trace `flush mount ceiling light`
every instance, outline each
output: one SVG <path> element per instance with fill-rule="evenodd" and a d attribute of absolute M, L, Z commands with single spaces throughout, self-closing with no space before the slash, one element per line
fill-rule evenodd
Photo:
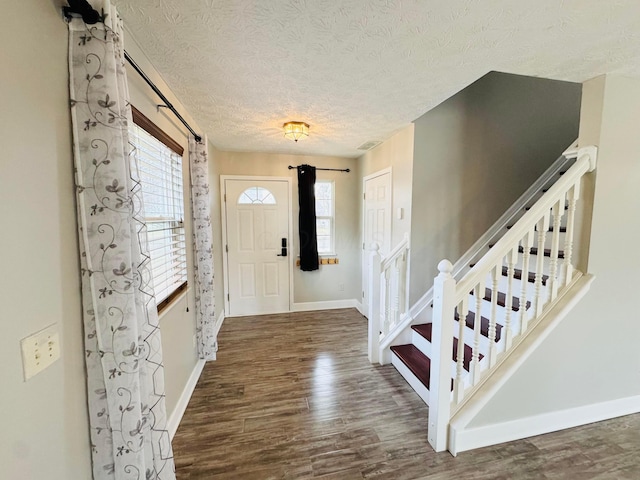
<path fill-rule="evenodd" d="M 291 121 L 283 124 L 284 133 L 284 137 L 292 139 L 296 142 L 301 138 L 309 135 L 309 126 L 307 123 L 295 121 Z"/>

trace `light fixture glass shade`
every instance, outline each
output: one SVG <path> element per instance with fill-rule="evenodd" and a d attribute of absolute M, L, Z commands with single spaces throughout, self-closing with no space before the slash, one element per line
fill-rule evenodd
<path fill-rule="evenodd" d="M 297 142 L 301 138 L 309 135 L 309 125 L 303 122 L 291 121 L 283 124 L 284 133 L 284 137 L 292 139 Z"/>

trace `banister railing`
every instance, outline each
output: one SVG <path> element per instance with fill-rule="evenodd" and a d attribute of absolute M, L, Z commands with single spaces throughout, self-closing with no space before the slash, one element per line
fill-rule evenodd
<path fill-rule="evenodd" d="M 369 314 L 368 335 L 368 358 L 373 363 L 379 363 L 381 358 L 380 343 L 401 320 L 408 310 L 408 269 L 410 246 L 409 234 L 405 234 L 403 240 L 387 255 L 383 257 L 380 253 L 378 244 L 374 243 L 371 247 L 369 270 L 369 299 L 368 310 Z"/>
<path fill-rule="evenodd" d="M 476 264 L 466 274 L 458 283 L 453 277 L 451 263 L 444 259 L 438 266 L 440 273 L 434 281 L 434 289 L 429 421 L 428 440 L 437 452 L 447 449 L 447 432 L 450 419 L 535 326 L 554 301 L 570 287 L 574 278 L 573 254 L 575 213 L 582 180 L 585 174 L 594 170 L 597 150 L 594 146 L 579 149 L 573 148 L 563 153 L 566 158 L 577 158 L 575 162 Z M 452 352 L 454 352 L 455 374 L 451 391 Z M 471 348 L 471 355 L 465 353 L 465 345 Z M 454 350 L 454 337 L 458 339 L 458 348 Z"/>

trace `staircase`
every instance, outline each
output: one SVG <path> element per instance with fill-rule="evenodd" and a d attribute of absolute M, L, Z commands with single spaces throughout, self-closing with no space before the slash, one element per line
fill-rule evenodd
<path fill-rule="evenodd" d="M 489 353 L 492 338 L 498 353 L 504 351 L 505 341 L 503 334 L 508 320 L 510 320 L 511 335 L 516 335 L 520 333 L 522 321 L 531 319 L 531 301 L 525 299 L 524 308 L 520 309 L 520 296 L 512 295 L 508 300 L 506 292 L 510 277 L 512 286 L 511 292 L 523 292 L 522 278 L 523 274 L 522 266 L 526 261 L 523 247 L 519 245 L 516 266 L 510 276 L 506 265 L 501 268 L 496 290 L 490 277 L 486 282 L 489 286 L 480 291 L 480 296 L 475 289 L 469 292 L 469 309 L 463 325 L 464 353 L 462 360 L 463 377 L 468 376 L 472 362 L 476 320 L 479 315 L 479 340 L 478 363 L 482 370 L 482 361 Z M 411 325 L 411 343 L 391 346 L 392 363 L 412 386 L 425 402 L 429 405 L 429 394 L 430 362 L 433 323 L 429 322 Z M 454 332 L 451 365 L 451 391 L 456 375 L 460 326 L 460 316 L 456 310 L 454 317 Z M 539 250 L 537 244 L 529 249 L 528 263 L 529 271 L 525 277 L 529 287 L 535 287 Z M 547 248 L 543 253 L 541 285 L 541 295 L 548 295 L 547 287 L 551 266 L 551 249 Z M 564 245 L 566 241 L 566 226 L 567 216 L 563 214 L 558 232 L 559 245 Z M 561 169 L 538 194 L 536 200 L 566 172 Z M 490 321 L 495 292 L 495 326 Z M 554 257 L 556 261 L 564 259 L 564 251 L 559 249 Z M 483 253 L 488 253 L 499 237 L 485 246 Z M 562 166 L 567 168 L 574 163 L 571 159 Z M 505 233 L 512 228 L 512 224 L 503 227 Z M 555 229 L 551 225 L 547 232 L 552 234 Z M 522 213 L 529 211 L 530 206 L 522 208 Z M 469 270 L 476 264 L 470 263 Z M 506 315 L 508 307 L 511 315 Z M 433 309 L 433 302 L 428 308 Z M 566 203 L 565 210 L 569 209 Z"/>
<path fill-rule="evenodd" d="M 439 263 L 440 276 L 436 277 L 431 298 L 419 316 L 424 321 L 416 323 L 406 309 L 394 312 L 392 321 L 388 320 L 389 306 L 403 303 L 394 299 L 394 290 L 386 287 L 398 284 L 398 278 L 384 268 L 393 261 L 373 258 L 373 277 L 381 280 L 372 282 L 370 290 L 380 286 L 380 308 L 369 316 L 374 319 L 380 317 L 380 323 L 370 322 L 370 359 L 384 363 L 389 360 L 429 407 L 429 441 L 437 451 L 448 449 L 448 427 L 451 417 L 460 411 L 507 357 L 518 354 L 518 346 L 527 335 L 536 335 L 535 328 L 543 317 L 552 313 L 560 298 L 567 294 L 582 274 L 572 264 L 574 224 L 582 177 L 595 168 L 595 150 L 579 150 L 574 144 L 521 199 L 521 204 L 513 207 L 507 217 L 503 216 L 483 239 L 482 245 L 475 245 L 454 267 L 447 259 Z M 397 259 L 399 249 L 406 259 L 409 248 L 408 241 L 403 248 L 394 250 Z"/>

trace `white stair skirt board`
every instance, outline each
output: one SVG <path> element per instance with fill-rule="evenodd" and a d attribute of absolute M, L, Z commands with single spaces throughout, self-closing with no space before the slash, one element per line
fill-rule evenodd
<path fill-rule="evenodd" d="M 409 384 L 423 401 L 428 405 L 430 396 L 429 391 L 426 387 L 411 371 L 397 355 L 392 355 L 392 363 L 396 369 L 403 377 Z"/>
<path fill-rule="evenodd" d="M 182 418 L 185 412 L 191 397 L 199 379 L 206 362 L 204 359 L 199 359 L 194 368 L 183 390 L 173 411 L 170 415 L 167 424 L 167 428 L 172 441 L 178 428 Z"/>
<path fill-rule="evenodd" d="M 362 306 L 356 299 L 345 299 L 343 300 L 324 301 L 314 302 L 309 302 L 293 303 L 291 311 L 294 312 L 314 311 L 323 310 L 339 309 L 348 308 L 355 308 L 362 312 Z"/>
<path fill-rule="evenodd" d="M 484 382 L 479 384 L 475 393 L 469 396 L 469 401 L 461 405 L 459 411 L 453 415 L 449 428 L 449 451 L 454 455 L 461 451 L 492 445 L 506 441 L 487 437 L 482 437 L 484 443 L 472 446 L 465 443 L 465 436 L 468 431 L 480 429 L 466 429 L 469 424 L 534 352 L 574 307 L 587 293 L 595 277 L 591 275 L 576 275 L 573 283 L 562 297 L 556 299 L 554 307 L 549 310 L 534 327 L 528 330 L 523 339 L 516 337 L 513 343 L 520 342 L 518 346 L 512 350 L 510 355 L 503 359 L 499 359 L 499 363 L 491 376 Z M 530 433 L 523 431 L 521 438 L 547 432 Z M 458 444 L 458 439 L 462 439 L 462 444 Z"/>
<path fill-rule="evenodd" d="M 640 412 L 640 396 L 634 396 L 625 398 L 552 412 L 491 425 L 481 426 L 460 431 L 450 428 L 450 441 L 456 448 L 450 452 L 455 455 L 460 452 L 530 437 L 610 419 Z"/>

